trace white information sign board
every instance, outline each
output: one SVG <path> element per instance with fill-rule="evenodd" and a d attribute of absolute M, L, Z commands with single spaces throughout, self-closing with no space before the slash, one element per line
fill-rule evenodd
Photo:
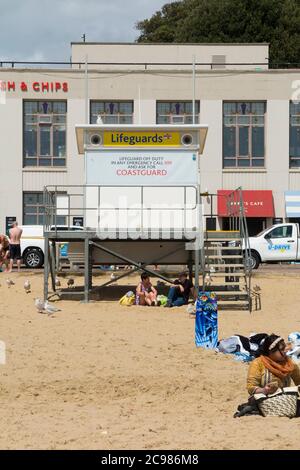
<path fill-rule="evenodd" d="M 137 186 L 150 185 L 157 186 L 180 185 L 197 185 L 198 159 L 196 151 L 170 150 L 136 150 L 134 151 L 119 149 L 115 151 L 110 150 L 92 151 L 86 151 L 86 164 L 87 184 L 102 185 L 115 185 L 120 186 L 124 185 Z"/>

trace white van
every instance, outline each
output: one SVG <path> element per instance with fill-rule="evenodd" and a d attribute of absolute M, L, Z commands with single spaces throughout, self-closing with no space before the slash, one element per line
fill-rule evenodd
<path fill-rule="evenodd" d="M 26 267 L 31 268 L 41 268 L 44 263 L 44 256 L 45 244 L 43 230 L 43 225 L 25 225 L 20 227 L 23 231 L 21 239 L 21 248 L 22 258 L 24 263 Z M 79 226 L 57 226 L 56 229 L 61 231 L 74 230 L 83 230 L 83 228 Z M 51 227 L 51 231 L 55 229 L 55 227 Z"/>

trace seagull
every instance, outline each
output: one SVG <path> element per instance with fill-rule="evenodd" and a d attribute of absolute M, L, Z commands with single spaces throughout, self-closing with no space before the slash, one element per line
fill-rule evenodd
<path fill-rule="evenodd" d="M 75 279 L 72 278 L 68 279 L 67 283 L 68 287 L 70 287 L 74 286 L 74 280 Z"/>
<path fill-rule="evenodd" d="M 50 304 L 47 300 L 44 304 L 44 307 L 45 313 L 46 311 L 48 315 L 51 315 L 59 311 L 62 311 L 54 306 L 55 305 Z"/>
<path fill-rule="evenodd" d="M 30 293 L 31 291 L 31 285 L 29 280 L 26 280 L 24 284 L 24 289 L 26 293 Z"/>
<path fill-rule="evenodd" d="M 210 274 L 208 273 L 207 273 L 204 278 L 204 283 L 209 286 L 210 286 L 212 282 L 212 278 Z"/>
<path fill-rule="evenodd" d="M 13 285 L 15 285 L 14 281 L 10 280 L 12 279 L 7 279 L 6 282 L 9 288 Z"/>
<path fill-rule="evenodd" d="M 37 298 L 36 300 L 35 298 L 35 305 L 38 312 L 39 313 L 44 313 L 45 304 L 41 299 Z"/>
<path fill-rule="evenodd" d="M 113 272 L 110 277 L 113 282 L 116 278 L 116 276 Z"/>
<path fill-rule="evenodd" d="M 55 281 L 55 286 L 57 287 L 61 287 L 61 282 L 60 281 L 56 276 Z"/>

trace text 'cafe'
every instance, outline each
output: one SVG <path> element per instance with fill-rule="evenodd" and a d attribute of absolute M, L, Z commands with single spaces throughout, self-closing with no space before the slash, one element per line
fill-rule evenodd
<path fill-rule="evenodd" d="M 271 190 L 244 190 L 242 193 L 244 209 L 244 213 L 247 220 L 248 231 L 250 236 L 255 235 L 266 228 L 269 225 L 267 219 L 273 219 L 269 222 L 273 223 L 275 218 L 273 195 Z M 240 212 L 231 206 L 239 206 L 237 199 L 232 200 L 228 200 L 228 196 L 232 193 L 232 190 L 217 190 L 217 211 L 218 215 L 221 219 L 221 225 L 223 230 L 230 230 L 229 216 L 236 215 Z M 231 207 L 227 207 L 229 203 Z"/>

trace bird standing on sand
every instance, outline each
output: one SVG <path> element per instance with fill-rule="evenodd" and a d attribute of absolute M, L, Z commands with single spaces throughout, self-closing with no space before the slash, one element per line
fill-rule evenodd
<path fill-rule="evenodd" d="M 55 286 L 57 287 L 61 287 L 61 282 L 60 281 L 56 276 L 55 281 Z"/>
<path fill-rule="evenodd" d="M 10 280 L 12 279 L 7 279 L 6 282 L 9 288 L 13 285 L 15 285 L 14 281 Z"/>
<path fill-rule="evenodd" d="M 35 305 L 38 312 L 39 313 L 44 313 L 44 309 L 45 305 L 43 301 L 41 299 L 37 298 L 36 300 L 35 298 Z"/>
<path fill-rule="evenodd" d="M 116 278 L 116 276 L 113 272 L 110 277 L 113 282 Z"/>
<path fill-rule="evenodd" d="M 45 312 L 49 315 L 48 316 L 53 314 L 59 311 L 62 311 L 51 304 L 47 301 L 44 303 L 44 308 Z"/>
<path fill-rule="evenodd" d="M 68 278 L 67 285 L 69 287 L 73 287 L 74 285 L 74 279 L 70 278 L 69 280 Z"/>
<path fill-rule="evenodd" d="M 24 284 L 24 289 L 27 294 L 31 292 L 31 285 L 29 280 L 26 280 Z"/>

